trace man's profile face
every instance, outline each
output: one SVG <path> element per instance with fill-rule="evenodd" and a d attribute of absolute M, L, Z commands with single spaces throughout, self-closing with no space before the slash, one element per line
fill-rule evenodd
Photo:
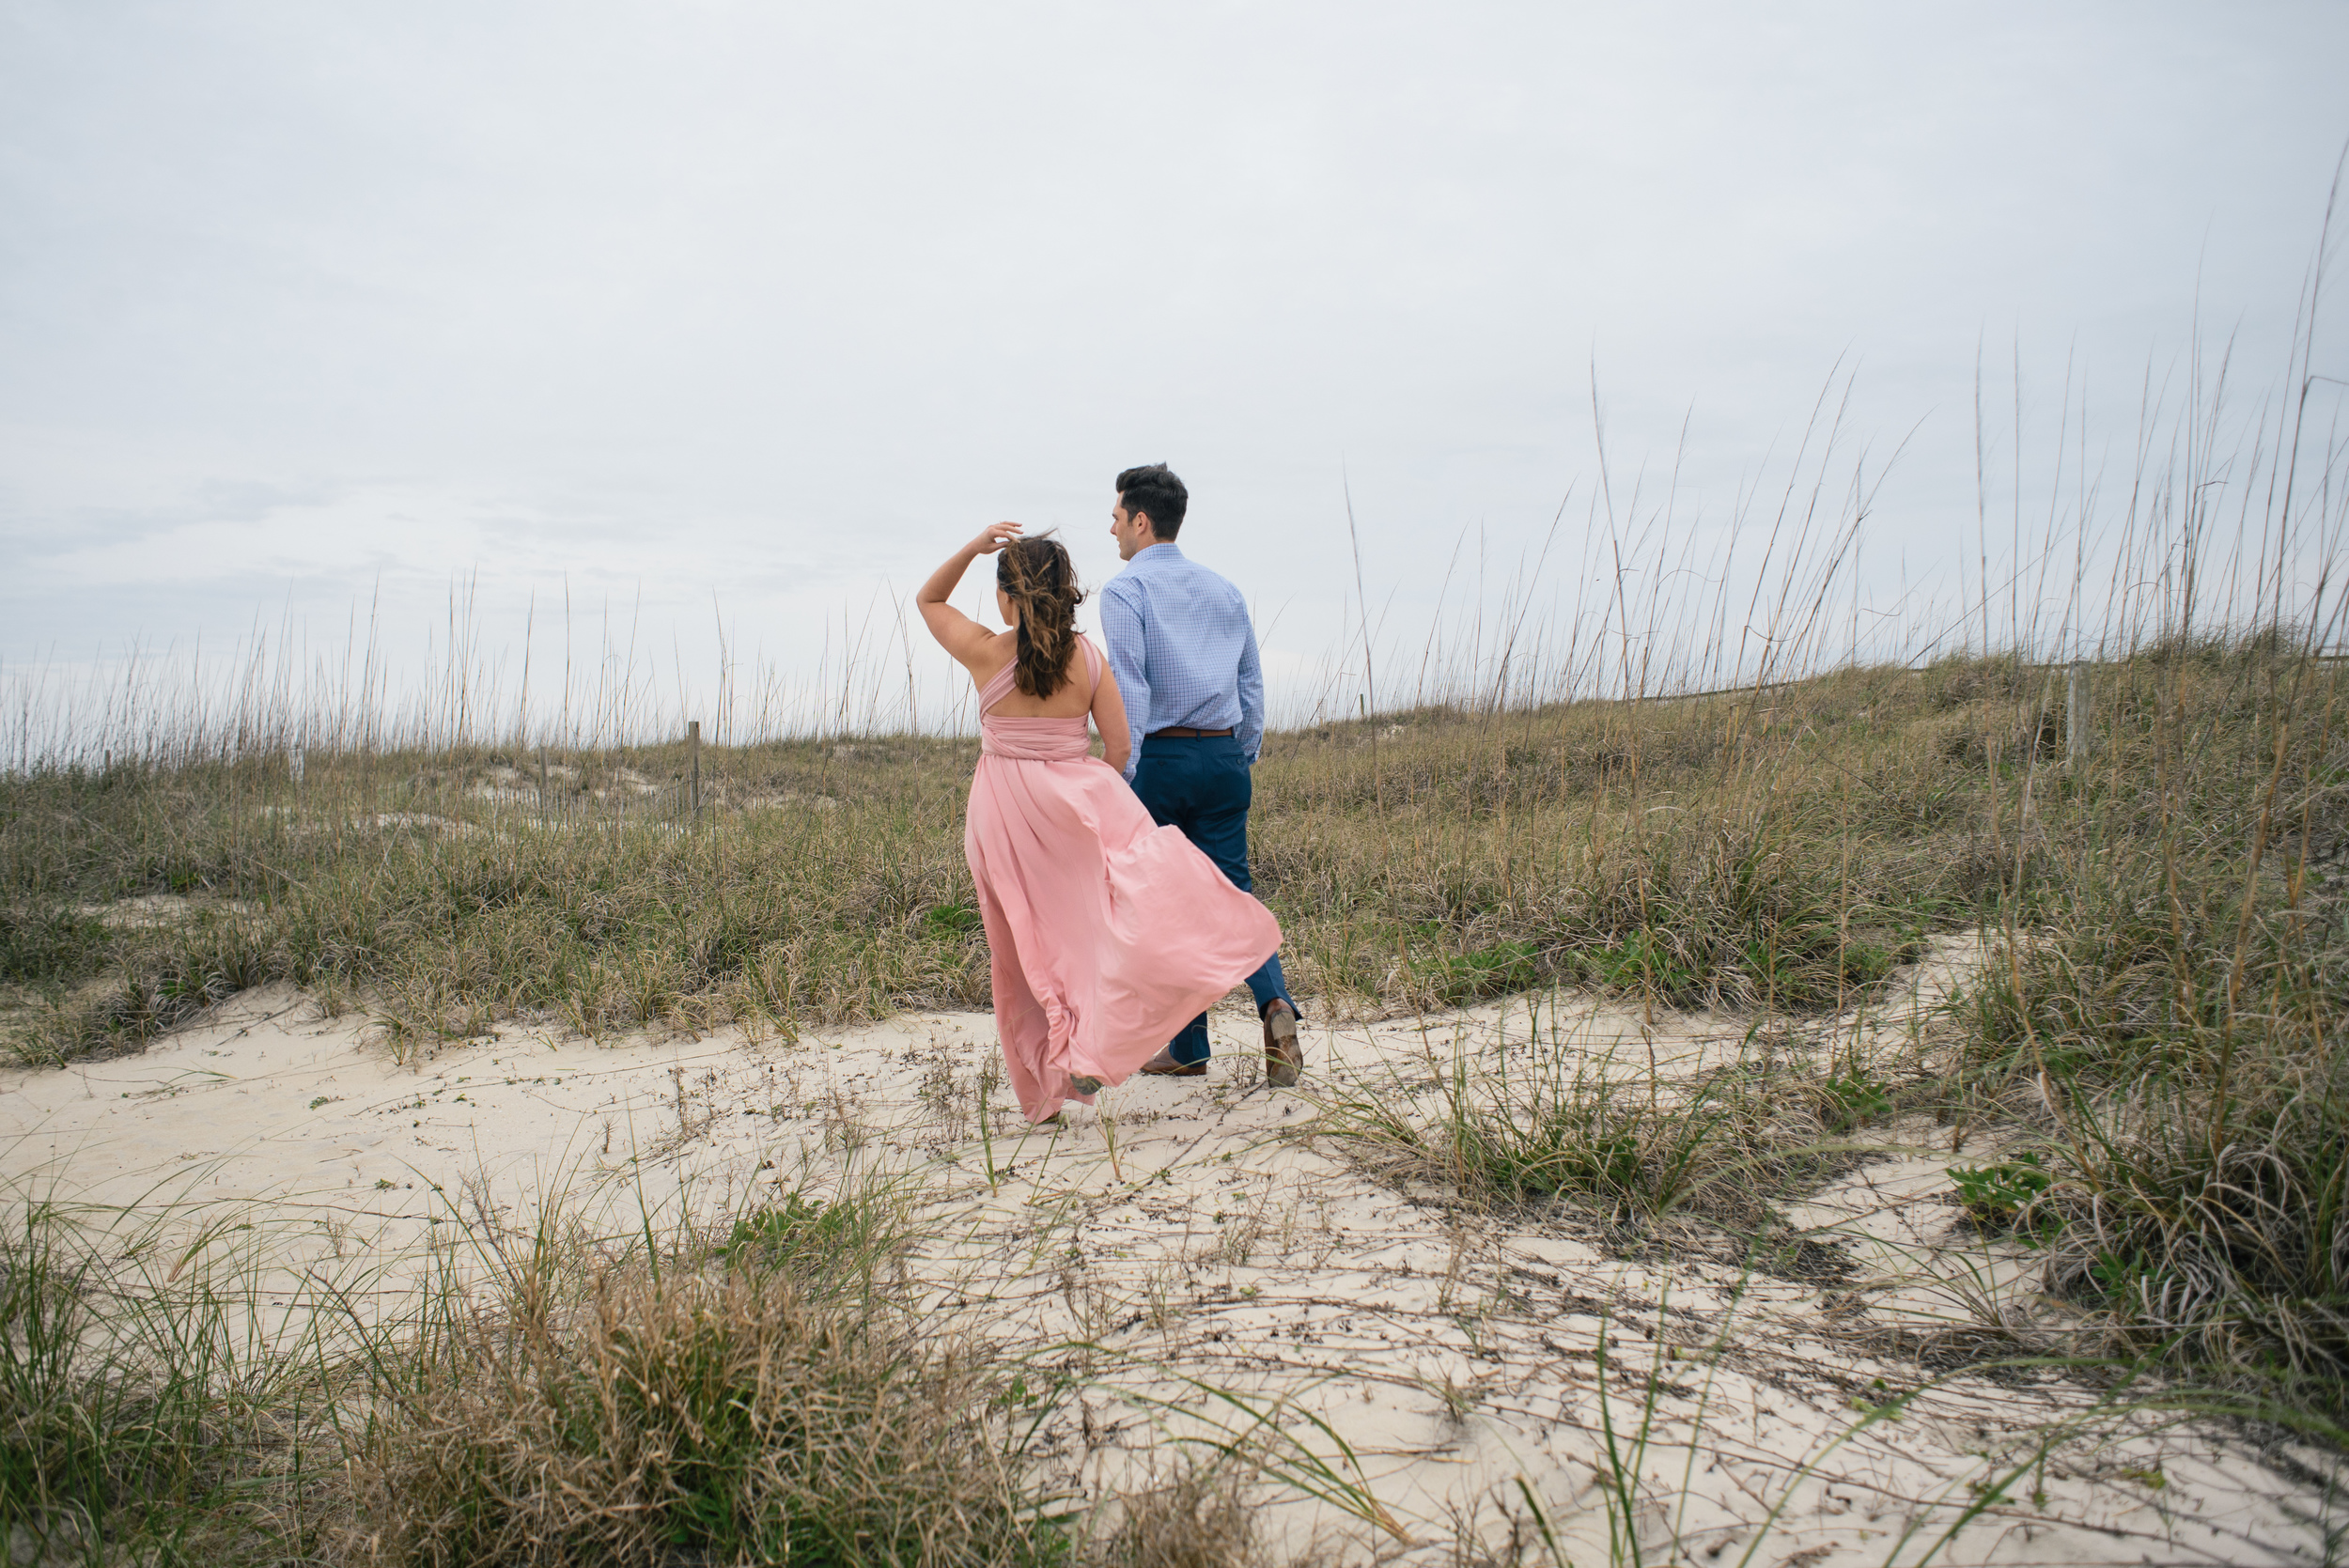
<path fill-rule="evenodd" d="M 1130 560 L 1136 553 L 1159 542 L 1155 536 L 1154 527 L 1147 514 L 1130 512 L 1125 505 L 1121 494 L 1112 512 L 1112 533 L 1122 560 Z"/>

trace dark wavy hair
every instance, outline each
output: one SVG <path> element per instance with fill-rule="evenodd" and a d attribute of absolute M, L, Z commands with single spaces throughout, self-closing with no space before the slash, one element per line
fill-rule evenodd
<path fill-rule="evenodd" d="M 1041 536 L 1014 541 L 998 552 L 997 585 L 1018 608 L 1016 690 L 1039 700 L 1050 697 L 1067 679 L 1067 668 L 1076 644 L 1075 611 L 1083 598 L 1069 553 L 1056 538 Z"/>
<path fill-rule="evenodd" d="M 1138 513 L 1149 516 L 1156 537 L 1166 542 L 1177 538 L 1188 506 L 1188 491 L 1182 481 L 1163 463 L 1127 469 L 1119 474 L 1114 484 L 1122 504 L 1130 514 Z"/>

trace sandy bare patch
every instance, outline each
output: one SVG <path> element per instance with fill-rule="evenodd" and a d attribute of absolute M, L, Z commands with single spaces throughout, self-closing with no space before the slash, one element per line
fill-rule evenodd
<path fill-rule="evenodd" d="M 125 929 L 163 929 L 188 924 L 209 909 L 235 916 L 246 916 L 257 912 L 256 907 L 246 901 L 220 899 L 201 901 L 172 893 L 148 893 L 109 901 L 73 905 L 72 913 Z"/>

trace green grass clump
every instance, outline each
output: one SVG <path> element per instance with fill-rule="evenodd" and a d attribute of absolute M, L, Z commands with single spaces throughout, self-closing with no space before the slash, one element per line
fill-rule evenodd
<path fill-rule="evenodd" d="M 1785 1073 L 1711 1072 L 1662 1094 L 1612 1051 L 1593 1052 L 1535 1026 L 1524 1045 L 1507 1045 L 1488 1063 L 1459 1050 L 1408 1094 L 1388 1088 L 1336 1095 L 1316 1129 L 1391 1179 L 1442 1183 L 1476 1203 L 1538 1212 L 1564 1201 L 1610 1219 L 1650 1220 L 1680 1210 L 1741 1226 L 1758 1225 L 1766 1214 L 1759 1199 L 1819 1170 L 1824 1096 Z"/>
<path fill-rule="evenodd" d="M 781 1201 L 734 1218 L 724 1238 L 710 1249 L 710 1255 L 735 1269 L 787 1275 L 813 1296 L 867 1296 L 881 1289 L 908 1243 L 901 1205 L 887 1182 L 873 1182 L 826 1199 L 796 1188 Z"/>
<path fill-rule="evenodd" d="M 2014 1230 L 2053 1185 L 2040 1155 L 2028 1151 L 2017 1157 L 1981 1166 L 1952 1166 L 1947 1171 L 1967 1218 L 1987 1231 Z"/>
<path fill-rule="evenodd" d="M 136 1268 L 125 1281 L 60 1212 L 37 1202 L 14 1207 L 0 1236 L 0 1539 L 37 1543 L 45 1561 L 122 1560 L 113 1553 L 129 1542 L 144 1546 L 157 1561 L 201 1561 L 212 1551 L 233 1558 L 254 1534 L 238 1516 L 236 1495 L 251 1474 L 267 1467 L 263 1440 L 246 1419 L 257 1394 L 252 1369 L 240 1362 L 222 1303 L 199 1288 L 179 1289 Z"/>
<path fill-rule="evenodd" d="M 18 984 L 78 981 L 103 970 L 111 955 L 110 931 L 102 921 L 93 916 L 55 908 L 25 910 L 0 908 L 0 980 Z"/>

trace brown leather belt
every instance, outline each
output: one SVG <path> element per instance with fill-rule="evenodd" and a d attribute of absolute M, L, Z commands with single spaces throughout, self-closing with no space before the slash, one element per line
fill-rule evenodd
<path fill-rule="evenodd" d="M 1171 726 L 1167 728 L 1146 734 L 1144 739 L 1174 738 L 1221 737 L 1234 736 L 1233 728 L 1203 729 L 1182 726 Z"/>

